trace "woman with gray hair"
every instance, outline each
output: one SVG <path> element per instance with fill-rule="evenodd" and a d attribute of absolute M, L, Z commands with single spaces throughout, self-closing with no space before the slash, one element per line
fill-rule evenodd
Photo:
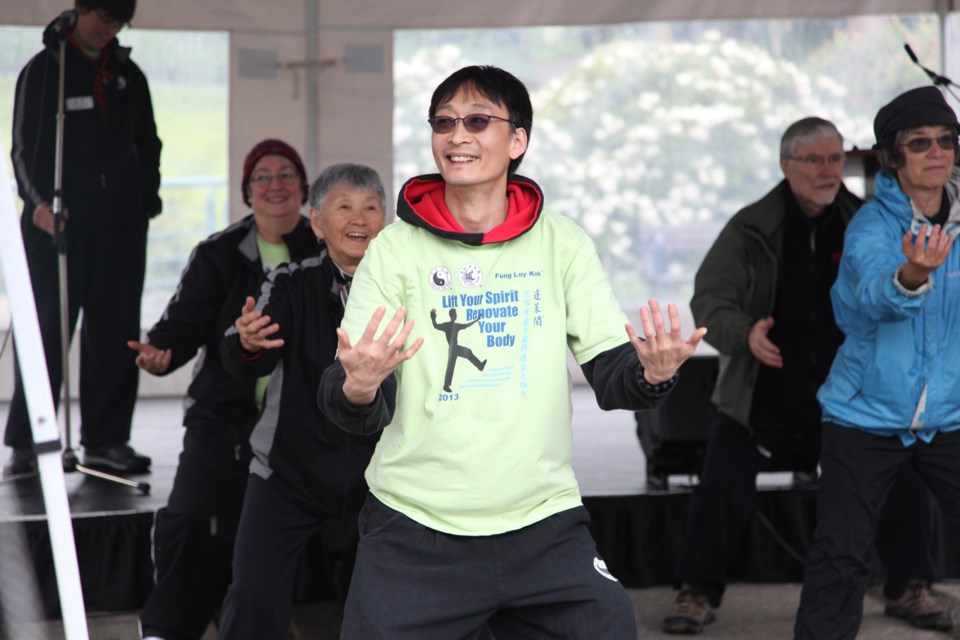
<path fill-rule="evenodd" d="M 385 191 L 375 170 L 361 165 L 339 163 L 324 170 L 309 189 L 310 225 L 322 248 L 316 256 L 277 268 L 267 276 L 222 341 L 219 352 L 229 373 L 246 380 L 273 372 L 265 395 L 263 409 L 250 440 L 253 454 L 233 561 L 233 579 L 224 604 L 219 637 L 223 640 L 286 638 L 291 624 L 294 580 L 301 550 L 312 535 L 319 532 L 323 547 L 323 585 L 329 594 L 345 600 L 358 540 L 357 518 L 368 491 L 363 475 L 378 437 L 350 435 L 330 423 L 318 409 L 316 397 L 321 374 L 336 358 L 337 334 L 352 277 L 371 240 L 382 230 L 385 220 Z"/>

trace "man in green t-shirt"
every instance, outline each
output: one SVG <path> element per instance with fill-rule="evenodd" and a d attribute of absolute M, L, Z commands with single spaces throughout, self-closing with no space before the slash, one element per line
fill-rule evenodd
<path fill-rule="evenodd" d="M 674 387 L 678 367 L 694 352 L 706 329 L 683 339 L 676 307 L 669 304 L 669 330 L 655 300 L 640 310 L 645 339 L 638 338 L 613 295 L 589 236 L 571 221 L 543 208 L 543 193 L 533 180 L 514 174 L 528 146 L 533 113 L 527 89 L 516 77 L 496 67 L 465 67 L 436 87 L 429 110 L 433 153 L 440 174 L 412 178 L 399 193 L 396 221 L 375 238 L 357 272 L 339 335 L 339 361 L 324 372 L 319 393 L 320 408 L 343 430 L 361 435 L 383 431 L 365 476 L 372 492 L 360 517 L 361 544 L 345 611 L 343 639 L 477 638 L 485 625 L 498 637 L 637 638 L 632 602 L 597 553 L 572 467 L 570 379 L 565 360 L 569 347 L 604 409 L 638 410 L 658 406 Z M 416 322 L 425 329 L 414 341 L 411 333 Z M 451 366 L 461 356 L 475 366 Z M 436 314 L 451 320 L 437 324 Z"/>

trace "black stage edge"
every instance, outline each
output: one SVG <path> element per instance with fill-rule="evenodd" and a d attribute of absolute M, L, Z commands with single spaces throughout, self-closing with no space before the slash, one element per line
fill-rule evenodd
<path fill-rule="evenodd" d="M 584 497 L 584 503 L 592 515 L 591 529 L 600 552 L 612 573 L 629 589 L 671 584 L 684 547 L 685 516 L 690 492 L 671 491 L 629 496 L 601 497 Z M 760 491 L 758 497 L 758 516 L 751 521 L 742 541 L 740 552 L 732 563 L 729 571 L 730 581 L 765 582 L 801 582 L 803 577 L 803 566 L 794 554 L 804 557 L 812 539 L 816 515 L 816 491 L 809 489 L 774 489 Z"/>
<path fill-rule="evenodd" d="M 629 589 L 671 584 L 674 569 L 683 550 L 683 529 L 689 491 L 671 491 L 629 496 L 587 497 L 583 500 L 592 517 L 591 529 L 609 569 Z M 88 611 L 137 611 L 142 605 L 152 586 L 150 540 L 152 513 L 101 514 L 73 519 L 85 603 Z M 730 581 L 763 582 L 802 582 L 803 566 L 793 554 L 805 555 L 812 539 L 816 510 L 816 490 L 807 489 L 761 490 L 759 497 L 759 513 L 747 529 L 740 552 L 730 567 Z M 0 537 L 6 538 L 3 528 L 23 527 L 37 574 L 45 617 L 59 618 L 57 589 L 46 521 L 40 520 L 0 523 Z M 304 555 L 295 600 L 303 602 L 327 599 L 327 592 L 317 577 L 320 554 L 319 540 L 312 541 Z M 945 577 L 960 577 L 956 546 L 945 542 L 958 538 L 942 535 L 937 546 Z M 875 581 L 882 580 L 882 567 L 875 563 Z"/>
<path fill-rule="evenodd" d="M 153 567 L 151 555 L 151 537 L 153 513 L 130 513 L 114 515 L 104 513 L 91 517 L 73 518 L 73 524 L 84 602 L 87 612 L 139 611 L 153 586 Z M 60 619 L 60 605 L 48 528 L 45 519 L 0 523 L 0 541 L 22 536 L 32 557 L 41 604 L 42 617 L 46 619 Z M 295 602 L 310 602 L 333 599 L 321 576 L 322 558 L 320 541 L 317 536 L 305 549 L 297 579 Z M 24 595 L 3 593 L 2 597 L 15 599 Z M 5 621 L 0 608 L 0 624 Z"/>
<path fill-rule="evenodd" d="M 592 517 L 591 529 L 599 550 L 611 572 L 629 589 L 672 584 L 674 570 L 683 551 L 685 515 L 690 493 L 673 491 L 631 496 L 585 497 L 584 502 Z M 775 582 L 803 582 L 803 561 L 812 543 L 816 520 L 816 488 L 784 488 L 758 491 L 758 512 L 749 524 L 742 540 L 739 552 L 730 565 L 728 575 L 731 582 L 777 583 Z M 938 579 L 960 577 L 960 536 L 945 524 L 938 505 L 934 503 L 932 508 L 936 535 L 932 552 L 938 569 Z M 876 583 L 883 582 L 884 570 L 874 549 L 872 580 Z"/>

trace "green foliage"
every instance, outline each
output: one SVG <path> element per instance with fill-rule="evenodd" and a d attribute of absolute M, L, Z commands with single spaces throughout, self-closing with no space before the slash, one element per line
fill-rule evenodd
<path fill-rule="evenodd" d="M 497 64 L 528 82 L 536 116 L 530 147 L 520 171 L 538 181 L 546 193 L 547 205 L 580 223 L 592 236 L 619 298 L 630 308 L 651 294 L 681 301 L 689 298 L 693 273 L 725 220 L 780 181 L 779 140 L 787 124 L 813 114 L 833 120 L 850 141 L 862 147 L 872 145 L 872 121 L 878 107 L 902 90 L 925 83 L 902 50 L 909 41 L 923 60 L 936 60 L 936 16 L 860 18 L 823 20 L 721 21 L 495 30 L 405 32 L 397 35 L 395 70 L 395 180 L 398 185 L 415 173 L 434 171 L 425 119 L 430 92 L 447 74 L 466 64 Z"/>
<path fill-rule="evenodd" d="M 448 43 L 435 48 L 423 48 L 415 51 L 408 57 L 396 55 L 394 65 L 394 183 L 398 188 L 409 178 L 416 175 L 435 172 L 436 168 L 432 157 L 429 126 L 427 122 L 429 104 L 434 88 L 453 70 L 475 63 L 464 58 L 459 47 Z"/>
<path fill-rule="evenodd" d="M 911 62 L 904 49 L 904 44 L 909 44 L 924 65 L 932 69 L 939 69 L 939 24 L 933 14 L 910 18 L 892 17 L 883 20 L 849 19 L 847 29 L 837 31 L 832 39 L 808 57 L 807 68 L 810 74 L 830 77 L 846 88 L 845 105 L 858 107 L 837 114 L 836 122 L 850 143 L 862 148 L 870 148 L 874 141 L 872 121 L 879 108 L 904 90 L 931 83 L 926 74 Z"/>
<path fill-rule="evenodd" d="M 149 242 L 147 279 L 143 302 L 144 323 L 151 323 L 157 318 L 175 288 L 189 253 L 197 242 L 224 226 L 228 220 L 227 199 L 228 98 L 226 85 L 192 85 L 188 83 L 150 82 L 158 131 L 162 141 L 161 172 L 164 182 L 161 192 L 165 211 L 151 222 Z"/>
<path fill-rule="evenodd" d="M 696 42 L 657 43 L 625 40 L 602 45 L 536 94 L 541 126 L 534 140 L 529 171 L 541 182 L 553 208 L 579 222 L 592 236 L 620 295 L 629 300 L 643 299 L 651 291 L 637 275 L 662 278 L 661 270 L 672 269 L 689 277 L 725 219 L 779 181 L 779 138 L 786 125 L 806 115 L 829 113 L 843 98 L 843 88 L 825 78 L 811 79 L 794 64 L 774 57 L 757 47 L 709 33 Z M 683 240 L 689 251 L 675 264 L 661 260 L 645 266 L 645 254 L 662 250 L 663 227 L 684 227 L 685 238 L 672 233 L 671 245 Z"/>

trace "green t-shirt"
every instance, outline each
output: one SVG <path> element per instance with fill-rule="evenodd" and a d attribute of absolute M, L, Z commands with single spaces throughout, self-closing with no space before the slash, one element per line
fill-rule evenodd
<path fill-rule="evenodd" d="M 546 211 L 529 232 L 503 243 L 475 246 L 443 239 L 403 221 L 392 223 L 373 240 L 356 273 L 342 326 L 355 343 L 377 306 L 388 309 L 381 331 L 398 306 L 406 306 L 416 325 L 409 341 L 424 337 L 422 349 L 398 369 L 398 400 L 393 422 L 385 428 L 365 476 L 371 490 L 382 502 L 430 528 L 457 535 L 489 535 L 515 530 L 582 503 L 572 468 L 571 383 L 565 354 L 569 348 L 580 365 L 627 341 L 625 316 L 612 293 L 590 238 L 573 221 Z"/>
<path fill-rule="evenodd" d="M 258 234 L 256 237 L 258 250 L 265 274 L 281 264 L 286 263 L 290 261 L 290 254 L 289 249 L 286 244 L 282 242 L 277 244 L 271 243 L 267 241 Z M 255 387 L 255 400 L 259 408 L 262 408 L 262 404 L 267 386 L 271 375 L 267 375 L 258 378 Z"/>

